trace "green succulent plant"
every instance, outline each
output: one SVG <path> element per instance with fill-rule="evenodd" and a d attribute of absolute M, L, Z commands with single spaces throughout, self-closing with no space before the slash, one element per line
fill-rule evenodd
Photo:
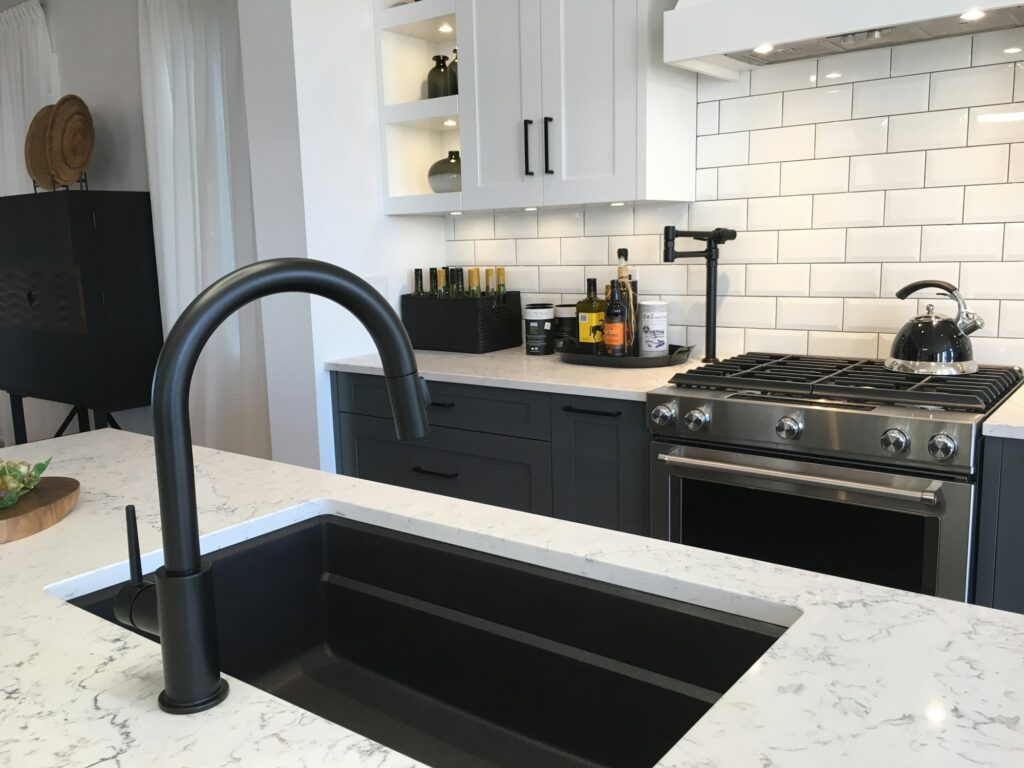
<path fill-rule="evenodd" d="M 13 506 L 25 495 L 34 489 L 38 484 L 42 475 L 49 465 L 52 458 L 46 461 L 32 465 L 26 462 L 0 462 L 0 510 Z"/>

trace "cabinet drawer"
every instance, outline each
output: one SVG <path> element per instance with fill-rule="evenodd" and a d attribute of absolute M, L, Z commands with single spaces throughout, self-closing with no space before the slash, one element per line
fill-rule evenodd
<path fill-rule="evenodd" d="M 344 474 L 418 490 L 546 515 L 551 515 L 551 446 L 545 442 L 436 427 L 423 439 L 402 442 L 396 439 L 392 419 L 340 413 L 337 466 Z"/>
<path fill-rule="evenodd" d="M 428 386 L 432 399 L 429 414 L 431 425 L 493 434 L 544 440 L 550 439 L 550 399 L 548 394 L 526 391 L 429 381 Z M 335 406 L 338 412 L 386 418 L 392 418 L 384 377 L 359 374 L 334 373 Z"/>

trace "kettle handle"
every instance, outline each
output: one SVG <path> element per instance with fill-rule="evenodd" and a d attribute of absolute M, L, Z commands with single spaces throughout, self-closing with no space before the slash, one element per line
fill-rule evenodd
<path fill-rule="evenodd" d="M 900 299 L 905 299 L 914 293 L 925 288 L 936 288 L 948 294 L 951 298 L 955 298 L 958 291 L 957 287 L 947 282 L 938 280 L 924 280 L 914 282 L 905 286 L 895 293 L 896 297 Z"/>

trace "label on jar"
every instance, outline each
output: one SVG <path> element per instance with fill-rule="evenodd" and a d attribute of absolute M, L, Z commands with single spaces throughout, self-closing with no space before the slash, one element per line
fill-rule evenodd
<path fill-rule="evenodd" d="M 604 343 L 606 347 L 619 347 L 625 345 L 625 324 L 620 321 L 615 323 L 605 323 L 604 328 Z"/>
<path fill-rule="evenodd" d="M 601 343 L 603 339 L 604 312 L 579 312 L 578 317 L 579 339 L 580 343 L 594 344 Z"/>

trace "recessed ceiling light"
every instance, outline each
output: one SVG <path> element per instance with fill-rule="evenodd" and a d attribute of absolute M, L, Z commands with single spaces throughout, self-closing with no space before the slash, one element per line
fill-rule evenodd
<path fill-rule="evenodd" d="M 624 206 L 624 202 L 614 202 L 609 205 L 612 207 L 619 207 Z"/>
<path fill-rule="evenodd" d="M 753 49 L 753 52 L 758 54 L 765 55 L 769 54 L 774 50 L 774 46 L 770 43 L 763 43 Z"/>
<path fill-rule="evenodd" d="M 966 11 L 959 16 L 961 20 L 969 22 L 979 20 L 987 14 L 982 10 L 977 8 L 973 8 Z"/>
<path fill-rule="evenodd" d="M 453 127 L 457 126 L 457 121 L 453 119 L 449 118 L 444 121 L 443 124 L 446 127 Z"/>
<path fill-rule="evenodd" d="M 842 76 L 840 72 L 830 72 L 825 75 L 826 80 L 827 79 L 834 79 L 838 78 Z"/>
<path fill-rule="evenodd" d="M 532 212 L 537 210 L 537 208 L 535 207 L 526 207 L 525 206 L 524 211 L 528 212 Z"/>
<path fill-rule="evenodd" d="M 1021 52 L 1023 50 L 1019 47 L 1011 47 L 1004 50 L 1003 51 L 1004 54 L 1016 54 Z"/>
<path fill-rule="evenodd" d="M 454 29 L 449 23 L 445 22 L 439 28 L 438 26 L 438 31 L 442 33 L 450 33 L 454 31 Z"/>
<path fill-rule="evenodd" d="M 453 211 L 449 214 L 452 216 L 458 216 L 462 215 L 462 212 L 460 211 Z"/>

